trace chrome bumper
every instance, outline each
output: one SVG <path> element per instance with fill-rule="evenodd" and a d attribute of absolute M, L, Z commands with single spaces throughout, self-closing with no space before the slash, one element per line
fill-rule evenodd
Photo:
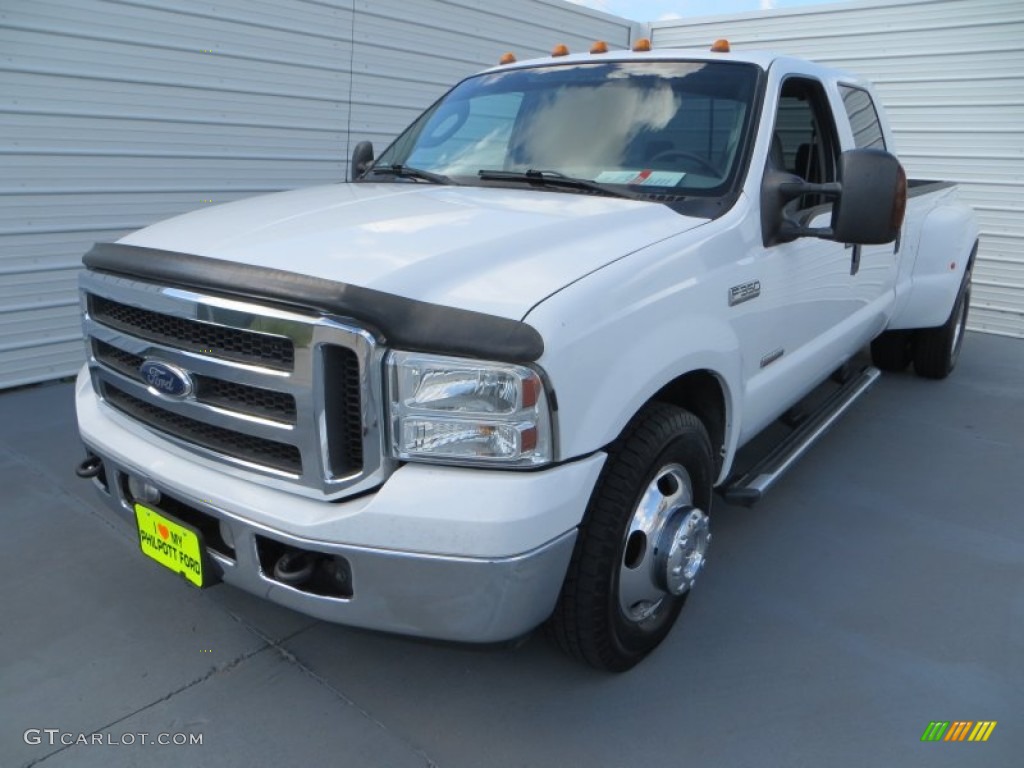
<path fill-rule="evenodd" d="M 455 641 L 483 643 L 509 640 L 533 629 L 550 615 L 560 590 L 575 543 L 576 531 L 572 530 L 531 551 L 513 557 L 497 558 L 471 558 L 402 552 L 309 540 L 243 520 L 194 497 L 175 492 L 173 498 L 197 513 L 216 520 L 233 547 L 206 548 L 212 568 L 226 582 L 258 596 L 325 621 L 402 634 Z M 276 581 L 260 559 L 259 548 L 269 541 L 279 545 L 345 558 L 351 570 L 352 597 L 336 597 L 316 594 Z M 134 529 L 133 503 L 126 486 L 133 469 L 118 463 L 102 450 L 86 444 L 89 451 L 103 461 L 103 477 L 91 480 L 108 506 Z"/>

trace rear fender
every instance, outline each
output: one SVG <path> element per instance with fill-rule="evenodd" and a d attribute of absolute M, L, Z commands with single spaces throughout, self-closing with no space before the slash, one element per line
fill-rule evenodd
<path fill-rule="evenodd" d="M 977 249 L 978 226 L 972 210 L 962 204 L 943 204 L 930 211 L 923 223 L 913 272 L 910 277 L 910 287 L 907 298 L 890 320 L 888 329 L 909 329 L 938 327 L 948 319 L 967 268 Z"/>

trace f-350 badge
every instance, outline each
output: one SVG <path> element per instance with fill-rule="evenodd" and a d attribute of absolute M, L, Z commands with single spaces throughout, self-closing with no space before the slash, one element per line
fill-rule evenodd
<path fill-rule="evenodd" d="M 761 292 L 761 283 L 757 280 L 734 286 L 729 289 L 729 306 L 734 306 L 758 297 Z"/>

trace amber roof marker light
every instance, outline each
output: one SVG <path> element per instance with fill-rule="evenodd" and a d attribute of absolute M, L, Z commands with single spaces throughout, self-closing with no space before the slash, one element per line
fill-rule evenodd
<path fill-rule="evenodd" d="M 569 48 L 564 44 L 557 44 L 552 51 L 551 56 L 554 57 L 564 56 L 569 54 Z"/>
<path fill-rule="evenodd" d="M 603 54 L 608 52 L 608 44 L 604 41 L 595 41 L 590 49 L 590 54 Z"/>
<path fill-rule="evenodd" d="M 505 65 L 513 63 L 517 61 L 515 54 L 511 52 L 506 52 L 500 57 L 499 61 L 499 65 Z"/>
<path fill-rule="evenodd" d="M 731 47 L 729 41 L 723 38 L 714 41 L 710 49 L 712 52 L 723 53 L 727 53 L 731 51 Z"/>
<path fill-rule="evenodd" d="M 632 50 L 635 52 L 650 52 L 652 47 L 650 39 L 646 38 L 640 38 L 633 43 Z"/>

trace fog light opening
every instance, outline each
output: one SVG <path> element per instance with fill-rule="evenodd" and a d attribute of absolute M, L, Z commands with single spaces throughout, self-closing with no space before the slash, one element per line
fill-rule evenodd
<path fill-rule="evenodd" d="M 235 544 L 233 532 L 231 528 L 225 520 L 220 519 L 218 527 L 221 538 L 226 546 L 233 552 L 235 549 Z"/>
<path fill-rule="evenodd" d="M 160 503 L 162 496 L 160 490 L 149 481 L 133 475 L 129 475 L 128 480 L 128 486 L 129 492 L 133 500 L 140 503 L 155 505 Z"/>

